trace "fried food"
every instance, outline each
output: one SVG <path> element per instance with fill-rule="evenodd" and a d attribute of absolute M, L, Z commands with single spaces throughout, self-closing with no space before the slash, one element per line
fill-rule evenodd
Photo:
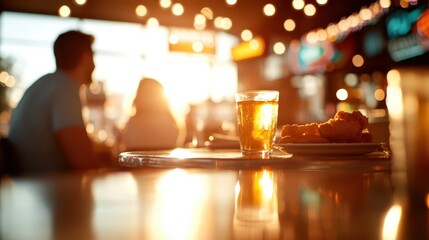
<path fill-rule="evenodd" d="M 289 136 L 296 136 L 315 135 L 320 135 L 318 129 L 318 124 L 314 123 L 310 123 L 312 124 L 298 125 L 299 124 L 288 125 L 284 125 L 282 131 L 281 130 L 281 135 L 282 137 Z"/>
<path fill-rule="evenodd" d="M 280 142 L 285 143 L 321 143 L 334 142 L 339 143 L 372 142 L 372 134 L 367 130 L 368 124 L 368 118 L 359 111 L 356 110 L 352 112 L 339 111 L 334 117 L 323 123 L 314 123 L 302 125 L 292 124 L 294 125 L 284 125 L 282 129 Z"/>
<path fill-rule="evenodd" d="M 282 129 L 281 134 L 282 138 L 281 138 L 280 142 L 285 143 L 326 143 L 330 142 L 325 138 L 321 137 L 318 128 L 318 124 L 314 123 L 309 124 L 301 125 L 296 124 L 290 125 L 284 125 Z"/>
<path fill-rule="evenodd" d="M 336 114 L 334 118 L 330 119 L 326 122 L 319 125 L 319 131 L 321 136 L 328 139 L 332 142 L 357 142 L 361 141 L 362 131 L 368 127 L 368 118 L 358 111 L 354 111 L 351 113 L 341 111 Z"/>
<path fill-rule="evenodd" d="M 330 141 L 324 138 L 319 135 L 303 135 L 301 136 L 292 136 L 282 137 L 279 142 L 282 143 L 329 143 Z"/>

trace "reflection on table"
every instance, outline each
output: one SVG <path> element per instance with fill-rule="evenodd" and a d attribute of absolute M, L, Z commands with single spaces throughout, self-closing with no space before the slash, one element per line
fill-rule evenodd
<path fill-rule="evenodd" d="M 92 171 L 83 173 L 46 175 L 30 175 L 12 178 L 3 177 L 0 187 L 0 239 L 211 239 L 394 239 L 395 234 L 401 233 L 401 212 L 404 217 L 406 209 L 398 203 L 389 165 L 385 164 L 386 158 L 376 159 L 358 168 L 346 167 L 347 159 L 338 158 L 336 167 L 325 167 L 315 157 L 311 159 L 289 159 L 294 167 L 288 167 L 287 161 L 282 165 L 238 169 L 175 167 L 168 168 L 140 167 L 117 171 Z"/>

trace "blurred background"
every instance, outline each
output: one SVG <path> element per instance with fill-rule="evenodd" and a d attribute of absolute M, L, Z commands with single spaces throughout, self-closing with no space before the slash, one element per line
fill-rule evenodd
<path fill-rule="evenodd" d="M 55 71 L 52 44 L 58 34 L 70 29 L 78 29 L 95 36 L 94 50 L 96 67 L 93 77 L 94 83 L 82 93 L 86 100 L 85 115 L 88 125 L 87 129 L 97 139 L 105 142 L 114 141 L 115 131 L 121 128 L 129 115 L 132 101 L 139 82 L 143 76 L 157 79 L 163 84 L 177 119 L 188 131 L 187 142 L 191 141 L 196 132 L 234 134 L 236 123 L 234 97 L 236 91 L 254 89 L 273 89 L 280 90 L 279 124 L 322 122 L 333 116 L 340 110 L 363 110 L 370 119 L 370 127 L 375 133 L 375 141 L 388 141 L 388 120 L 386 104 L 387 73 L 394 68 L 423 68 L 429 65 L 429 22 L 428 1 L 412 0 L 355 0 L 351 1 L 331 0 L 250 1 L 238 0 L 162 0 L 156 1 L 128 0 L 41 0 L 36 2 L 24 0 L 2 0 L 0 4 L 0 121 L 1 133 L 6 135 L 11 111 L 15 106 L 28 86 L 45 73 Z"/>

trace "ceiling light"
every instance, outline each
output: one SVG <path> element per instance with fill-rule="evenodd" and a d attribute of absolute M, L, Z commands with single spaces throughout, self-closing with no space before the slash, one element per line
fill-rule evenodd
<path fill-rule="evenodd" d="M 349 29 L 350 26 L 348 20 L 347 22 L 347 18 L 343 18 L 343 20 L 342 18 L 338 24 L 338 27 L 340 31 L 345 32 Z"/>
<path fill-rule="evenodd" d="M 196 14 L 194 18 L 194 23 L 199 25 L 204 24 L 206 23 L 206 19 L 204 15 L 200 14 Z"/>
<path fill-rule="evenodd" d="M 285 29 L 285 30 L 290 32 L 294 30 L 296 28 L 296 24 L 294 20 L 292 19 L 288 19 L 286 20 L 285 20 L 283 25 Z"/>
<path fill-rule="evenodd" d="M 231 6 L 236 4 L 237 2 L 237 0 L 226 0 L 226 2 L 228 5 L 232 5 Z"/>
<path fill-rule="evenodd" d="M 371 10 L 370 10 L 367 8 L 362 8 L 359 13 L 359 15 L 362 20 L 367 21 L 371 19 L 373 15 L 372 14 Z"/>
<path fill-rule="evenodd" d="M 337 25 L 335 24 L 330 24 L 327 28 L 326 30 L 329 38 L 336 38 L 336 36 L 339 32 L 340 31 Z"/>
<path fill-rule="evenodd" d="M 184 11 L 184 9 L 183 5 L 179 3 L 175 3 L 174 5 L 173 3 L 172 9 L 172 13 L 177 16 L 179 16 L 183 15 Z"/>
<path fill-rule="evenodd" d="M 317 43 L 317 33 L 313 31 L 312 31 L 308 33 L 307 32 L 306 38 L 305 38 L 308 43 L 313 44 Z"/>
<path fill-rule="evenodd" d="M 306 3 L 302 0 L 293 0 L 292 3 L 292 7 L 297 10 L 300 10 L 304 8 L 305 4 Z"/>
<path fill-rule="evenodd" d="M 273 47 L 273 50 L 275 54 L 281 55 L 285 53 L 286 49 L 285 45 L 281 42 L 276 42 Z"/>
<path fill-rule="evenodd" d="M 171 0 L 160 0 L 159 3 L 162 8 L 168 8 L 170 7 L 172 3 Z"/>
<path fill-rule="evenodd" d="M 327 4 L 328 0 L 316 0 L 316 1 L 319 5 L 323 5 Z"/>
<path fill-rule="evenodd" d="M 246 29 L 241 32 L 241 37 L 243 41 L 249 41 L 253 38 L 253 34 L 250 30 Z"/>
<path fill-rule="evenodd" d="M 86 0 L 75 0 L 75 2 L 76 4 L 81 6 L 85 4 L 86 4 Z"/>
<path fill-rule="evenodd" d="M 276 10 L 275 6 L 272 4 L 266 4 L 263 9 L 263 13 L 267 16 L 273 16 L 275 14 Z"/>
<path fill-rule="evenodd" d="M 336 93 L 336 96 L 338 100 L 343 101 L 347 99 L 348 97 L 348 93 L 346 89 L 342 88 L 340 89 L 338 89 Z"/>
<path fill-rule="evenodd" d="M 58 13 L 60 17 L 69 17 L 71 15 L 71 11 L 69 7 L 66 5 L 64 5 L 60 7 Z"/>
<path fill-rule="evenodd" d="M 210 20 L 212 20 L 214 16 L 213 12 L 209 7 L 205 7 L 201 10 L 201 14 L 205 16 L 204 17 Z"/>
<path fill-rule="evenodd" d="M 223 18 L 221 17 L 216 17 L 214 20 L 214 26 L 219 29 L 223 28 L 222 27 L 222 24 Z"/>
<path fill-rule="evenodd" d="M 391 1 L 389 0 L 380 0 L 379 2 L 381 7 L 385 9 L 390 7 L 391 5 Z"/>
<path fill-rule="evenodd" d="M 327 31 L 324 29 L 320 29 L 316 31 L 317 35 L 317 38 L 319 42 L 321 42 L 326 41 L 327 37 Z"/>
<path fill-rule="evenodd" d="M 226 30 L 227 30 L 231 29 L 232 25 L 232 22 L 230 18 L 224 17 L 222 20 L 222 28 Z"/>
<path fill-rule="evenodd" d="M 350 15 L 347 19 L 348 23 L 351 28 L 354 28 L 358 26 L 359 22 L 359 17 L 356 15 Z"/>
<path fill-rule="evenodd" d="M 314 5 L 312 4 L 307 4 L 306 6 L 305 4 L 304 10 L 304 14 L 308 16 L 314 16 L 316 12 L 316 9 Z"/>
<path fill-rule="evenodd" d="M 152 17 L 148 19 L 146 24 L 147 24 L 148 27 L 157 27 L 159 26 L 159 22 L 156 18 Z"/>
<path fill-rule="evenodd" d="M 144 17 L 147 13 L 147 8 L 143 5 L 139 5 L 137 6 L 135 11 L 137 16 L 142 17 Z"/>
<path fill-rule="evenodd" d="M 204 16 L 201 14 L 196 14 L 194 18 L 194 28 L 197 30 L 201 30 L 205 29 L 206 25 L 206 20 L 205 16 Z"/>

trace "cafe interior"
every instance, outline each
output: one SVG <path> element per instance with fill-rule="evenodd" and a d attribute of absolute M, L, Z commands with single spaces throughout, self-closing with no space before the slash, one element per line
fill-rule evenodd
<path fill-rule="evenodd" d="M 59 33 L 76 28 L 95 37 L 93 45 L 95 67 L 92 84 L 82 89 L 83 114 L 88 134 L 100 149 L 111 153 L 112 168 L 92 171 L 11 176 L 6 172 L 0 181 L 0 239 L 429 239 L 429 139 L 429 121 L 428 117 L 429 79 L 429 2 L 420 0 L 269 0 L 263 1 L 229 0 L 39 0 L 1 0 L 0 8 L 0 135 L 8 136 L 11 115 L 27 88 L 42 75 L 56 70 L 51 46 Z M 350 112 L 357 110 L 367 117 L 373 143 L 377 143 L 377 149 L 363 155 L 346 153 L 352 149 L 359 149 L 360 145 L 348 145 L 346 150 L 337 148 L 327 154 L 319 144 L 318 151 L 307 145 L 303 155 L 292 154 L 280 146 L 272 160 L 241 159 L 234 154 L 240 151 L 236 110 L 236 92 L 261 89 L 279 91 L 276 138 L 281 139 L 283 125 L 321 123 L 331 120 L 339 111 Z M 132 103 L 141 78 L 154 78 L 163 85 L 175 119 L 184 132 L 183 141 L 174 149 L 155 151 L 121 152 L 116 148 L 118 135 L 132 113 Z M 413 93 L 406 92 L 406 82 L 414 83 Z"/>

